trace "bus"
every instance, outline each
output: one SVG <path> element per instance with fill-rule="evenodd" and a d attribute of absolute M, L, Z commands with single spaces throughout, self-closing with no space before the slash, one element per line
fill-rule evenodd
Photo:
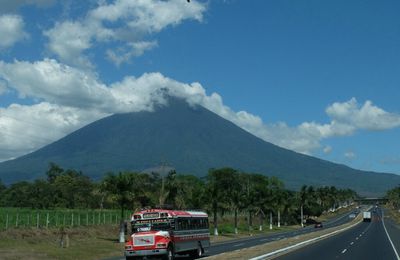
<path fill-rule="evenodd" d="M 146 209 L 135 213 L 131 217 L 131 227 L 132 233 L 130 238 L 125 245 L 125 255 L 126 259 L 141 259 L 145 257 L 158 256 L 170 260 L 174 259 L 175 255 L 189 255 L 192 259 L 202 257 L 206 248 L 210 247 L 210 238 L 208 217 L 207 213 L 200 211 L 168 210 L 170 209 Z"/>

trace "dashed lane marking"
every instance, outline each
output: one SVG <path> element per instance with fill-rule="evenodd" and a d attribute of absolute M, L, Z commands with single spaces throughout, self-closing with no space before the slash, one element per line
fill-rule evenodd
<path fill-rule="evenodd" d="M 340 253 L 344 254 L 347 250 L 348 249 L 345 249 Z"/>

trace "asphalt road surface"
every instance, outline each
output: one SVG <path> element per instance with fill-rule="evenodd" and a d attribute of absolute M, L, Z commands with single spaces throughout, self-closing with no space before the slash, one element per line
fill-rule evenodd
<path fill-rule="evenodd" d="M 354 259 L 371 260 L 380 259 L 384 260 L 399 259 L 393 247 L 400 247 L 400 231 L 396 225 L 396 224 L 388 220 L 384 225 L 382 219 L 384 212 L 378 208 L 374 208 L 372 211 L 372 222 L 363 222 L 350 229 L 336 235 L 278 257 L 276 259 L 289 260 L 312 259 Z M 385 226 L 392 240 L 392 244 L 385 230 Z"/>
<path fill-rule="evenodd" d="M 212 244 L 210 248 L 206 252 L 207 256 L 215 255 L 230 251 L 249 247 L 259 245 L 270 242 L 286 238 L 294 237 L 299 235 L 313 232 L 318 230 L 312 225 L 304 228 L 293 231 L 289 231 L 285 232 L 272 234 L 268 235 L 262 235 L 246 238 L 219 243 Z M 323 228 L 328 228 L 341 225 L 353 220 L 349 218 L 350 213 L 354 213 L 357 211 L 351 211 L 353 212 L 346 213 L 336 217 L 327 222 L 323 222 Z"/>

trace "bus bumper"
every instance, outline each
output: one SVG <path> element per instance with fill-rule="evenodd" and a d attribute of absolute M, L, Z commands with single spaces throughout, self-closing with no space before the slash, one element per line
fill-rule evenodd
<path fill-rule="evenodd" d="M 147 250 L 136 250 L 138 251 L 132 250 L 125 250 L 125 256 L 148 256 L 163 255 L 167 254 L 167 249 L 151 249 Z"/>

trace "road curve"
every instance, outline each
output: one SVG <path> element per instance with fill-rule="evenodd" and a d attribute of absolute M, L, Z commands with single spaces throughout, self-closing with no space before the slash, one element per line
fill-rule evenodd
<path fill-rule="evenodd" d="M 289 260 L 312 259 L 361 259 L 365 260 L 386 259 L 384 260 L 398 259 L 396 252 L 393 247 L 390 239 L 385 230 L 384 224 L 382 221 L 382 216 L 383 212 L 379 208 L 372 211 L 372 222 L 364 222 L 350 229 L 336 235 L 307 246 L 278 257 L 278 259 Z M 392 233 L 396 232 L 393 228 L 388 228 Z"/>
<path fill-rule="evenodd" d="M 206 255 L 209 256 L 217 255 L 225 252 L 229 252 L 233 250 L 241 249 L 259 245 L 274 241 L 297 236 L 320 230 L 316 229 L 312 226 L 308 226 L 304 228 L 292 231 L 288 231 L 280 233 L 260 235 L 248 238 L 245 238 L 237 240 L 233 240 L 221 243 L 212 244 L 210 248 L 206 251 Z M 323 223 L 324 228 L 329 228 L 342 225 L 352 220 L 349 217 L 350 214 L 357 212 L 356 210 L 350 212 L 344 213 L 330 220 Z"/>

